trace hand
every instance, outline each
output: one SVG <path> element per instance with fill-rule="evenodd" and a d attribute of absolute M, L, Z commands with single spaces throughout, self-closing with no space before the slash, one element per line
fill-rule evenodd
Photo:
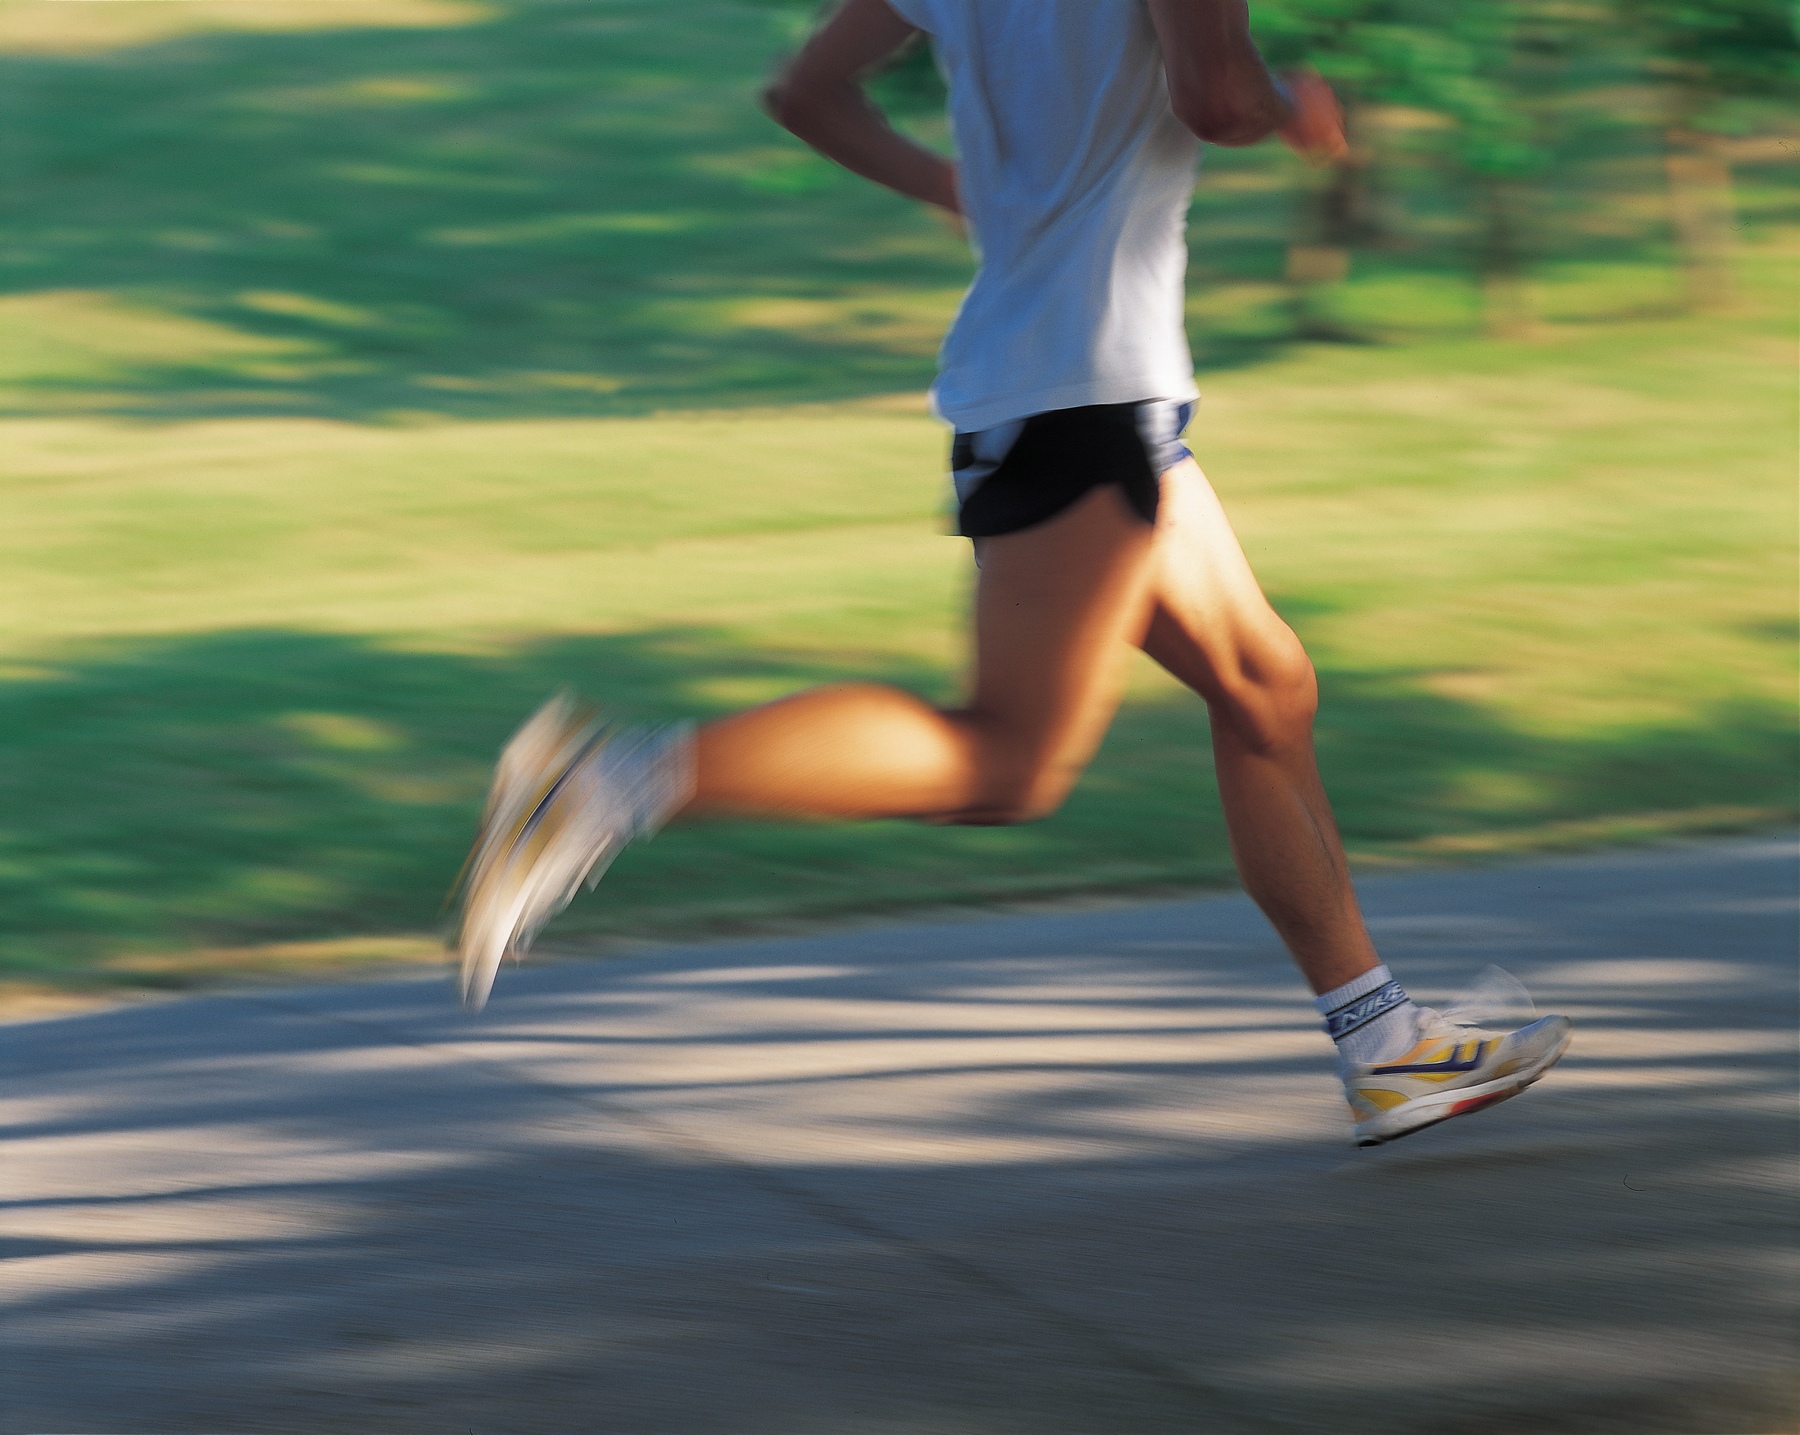
<path fill-rule="evenodd" d="M 1313 70 L 1304 69 L 1286 72 L 1282 77 L 1282 84 L 1292 108 L 1291 115 L 1278 132 L 1283 141 L 1304 159 L 1316 166 L 1344 158 L 1349 148 L 1345 133 L 1343 110 L 1328 83 Z"/>

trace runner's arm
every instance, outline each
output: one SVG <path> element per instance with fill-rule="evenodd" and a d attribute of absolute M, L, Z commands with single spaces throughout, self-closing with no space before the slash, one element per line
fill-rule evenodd
<path fill-rule="evenodd" d="M 1250 35 L 1247 0 L 1147 0 L 1162 52 L 1172 108 L 1179 119 L 1202 140 L 1227 146 L 1250 146 L 1276 132 L 1300 154 L 1315 161 L 1340 157 L 1346 148 L 1341 111 L 1328 85 L 1310 70 L 1291 74 L 1283 84 L 1269 72 Z"/>
<path fill-rule="evenodd" d="M 846 0 L 780 73 L 764 93 L 765 108 L 778 123 L 826 157 L 860 175 L 908 197 L 960 214 L 954 164 L 895 131 L 862 89 L 864 78 L 918 33 L 882 0 Z"/>

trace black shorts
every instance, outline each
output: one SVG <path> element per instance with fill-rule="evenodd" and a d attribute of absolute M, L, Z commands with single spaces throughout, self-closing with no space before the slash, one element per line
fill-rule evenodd
<path fill-rule="evenodd" d="M 1129 505 L 1147 522 L 1155 523 L 1161 475 L 1192 454 L 1180 440 L 1195 408 L 1189 401 L 1148 400 L 1132 403 L 1088 406 L 1043 412 L 981 431 L 956 433 L 952 447 L 952 475 L 958 503 L 958 532 L 971 538 L 992 537 L 1027 529 L 1055 517 L 1097 487 L 1117 483 Z"/>

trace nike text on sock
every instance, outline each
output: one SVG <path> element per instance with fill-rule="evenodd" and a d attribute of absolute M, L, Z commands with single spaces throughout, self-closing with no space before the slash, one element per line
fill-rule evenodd
<path fill-rule="evenodd" d="M 1410 1049 L 1416 1038 L 1418 1010 L 1384 964 L 1315 999 L 1317 1008 L 1325 1018 L 1325 1028 L 1344 1060 L 1361 1065 L 1373 1064 Z"/>

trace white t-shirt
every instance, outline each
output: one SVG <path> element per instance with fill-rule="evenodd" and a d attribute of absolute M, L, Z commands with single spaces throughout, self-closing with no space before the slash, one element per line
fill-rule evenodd
<path fill-rule="evenodd" d="M 938 414 L 960 431 L 981 430 L 1038 412 L 1086 405 L 1198 397 L 1183 322 L 1187 219 L 1199 142 L 1171 112 L 1160 50 L 1143 0 L 887 0 L 895 13 L 929 35 L 949 89 L 962 195 L 982 264 L 943 346 L 933 398 Z"/>

